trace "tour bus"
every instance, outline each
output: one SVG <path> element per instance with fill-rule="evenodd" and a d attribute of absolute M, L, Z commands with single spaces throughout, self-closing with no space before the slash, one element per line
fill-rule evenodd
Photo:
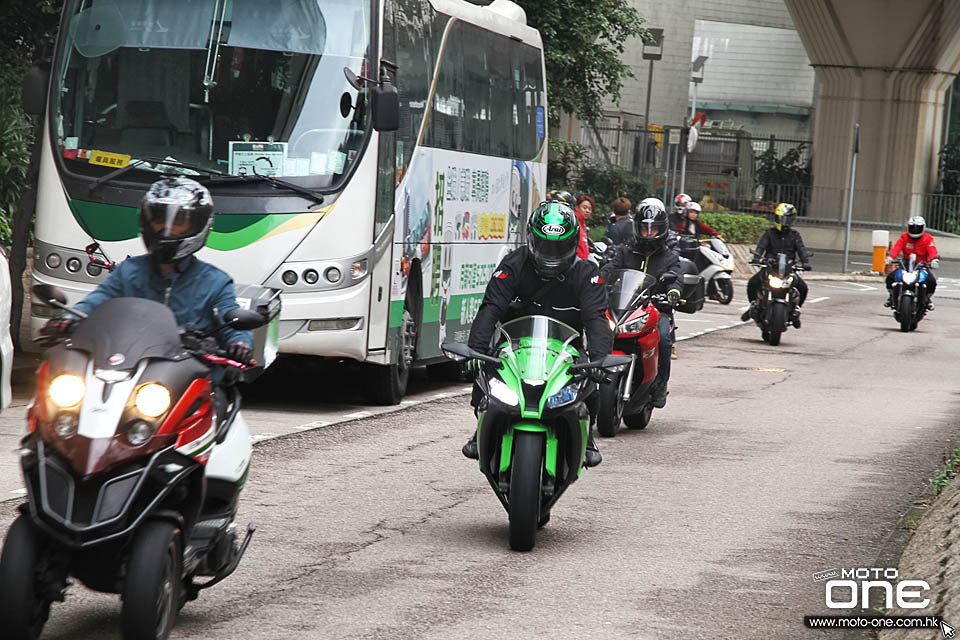
<path fill-rule="evenodd" d="M 74 303 L 109 275 L 101 265 L 144 252 L 138 233 L 137 204 L 148 185 L 165 174 L 191 176 L 209 188 L 216 204 L 213 229 L 199 257 L 226 270 L 236 281 L 282 290 L 279 353 L 356 360 L 371 401 L 396 404 L 404 395 L 411 366 L 440 361 L 442 341 L 464 341 L 494 267 L 506 253 L 524 242 L 526 217 L 545 192 L 547 135 L 545 73 L 540 33 L 527 25 L 522 8 L 506 0 L 483 7 L 456 0 L 66 0 L 49 77 L 24 85 L 24 103 L 46 112 L 32 268 L 34 282 L 60 286 Z M 31 321 L 35 332 L 52 312 L 34 304 Z"/>

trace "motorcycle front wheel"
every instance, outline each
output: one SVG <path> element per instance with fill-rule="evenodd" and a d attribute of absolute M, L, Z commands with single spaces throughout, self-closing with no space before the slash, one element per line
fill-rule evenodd
<path fill-rule="evenodd" d="M 180 607 L 182 554 L 180 529 L 169 521 L 152 520 L 145 523 L 135 535 L 130 552 L 122 595 L 121 623 L 124 640 L 167 640 Z"/>
<path fill-rule="evenodd" d="M 786 325 L 787 315 L 786 304 L 774 304 L 771 309 L 770 316 L 770 320 L 768 328 L 769 332 L 769 338 L 768 342 L 771 346 L 775 346 L 779 345 L 782 333 Z"/>
<path fill-rule="evenodd" d="M 733 300 L 734 292 L 732 280 L 728 278 L 714 280 L 715 290 L 715 300 L 724 305 L 731 304 L 729 303 Z"/>
<path fill-rule="evenodd" d="M 899 304 L 900 326 L 901 332 L 909 332 L 914 322 L 914 307 L 915 301 L 913 297 L 908 295 L 903 295 L 900 299 Z"/>
<path fill-rule="evenodd" d="M 596 423 L 599 435 L 606 437 L 615 436 L 621 421 L 623 409 L 623 395 L 620 388 L 621 380 L 619 376 L 614 376 L 599 385 L 599 406 Z"/>
<path fill-rule="evenodd" d="M 511 464 L 511 476 L 508 500 L 509 510 L 509 539 L 511 548 L 518 551 L 528 551 L 534 547 L 540 514 L 544 443 L 544 435 L 540 433 L 519 430 L 514 432 L 513 441 L 514 452 Z"/>
<path fill-rule="evenodd" d="M 39 565 L 43 556 L 43 543 L 38 532 L 27 515 L 20 515 L 13 523 L 7 533 L 0 558 L 0 626 L 4 631 L 4 637 L 13 640 L 34 640 L 39 637 L 49 615 L 51 601 L 39 593 L 37 577 L 40 573 Z"/>

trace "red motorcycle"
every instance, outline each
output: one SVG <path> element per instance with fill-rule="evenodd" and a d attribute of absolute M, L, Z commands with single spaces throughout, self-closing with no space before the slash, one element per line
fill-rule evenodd
<path fill-rule="evenodd" d="M 657 284 L 657 279 L 639 270 L 624 269 L 612 272 L 608 284 L 608 319 L 615 334 L 613 354 L 632 356 L 632 361 L 628 370 L 624 373 L 609 375 L 608 379 L 599 385 L 600 400 L 597 418 L 597 430 L 601 436 L 610 437 L 615 435 L 622 420 L 630 429 L 643 429 L 649 424 L 653 409 L 650 387 L 657 376 L 660 334 L 658 324 L 662 315 L 656 304 L 667 304 L 664 294 L 651 294 L 650 290 Z"/>

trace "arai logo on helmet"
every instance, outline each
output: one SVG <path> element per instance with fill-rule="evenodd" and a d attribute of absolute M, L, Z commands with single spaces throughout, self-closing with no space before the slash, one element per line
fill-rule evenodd
<path fill-rule="evenodd" d="M 556 224 L 545 224 L 541 227 L 541 231 L 546 235 L 561 235 L 565 233 L 566 229 L 562 225 Z"/>

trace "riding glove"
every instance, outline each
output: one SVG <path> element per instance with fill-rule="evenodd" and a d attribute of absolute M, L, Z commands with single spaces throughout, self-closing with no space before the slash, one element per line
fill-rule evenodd
<path fill-rule="evenodd" d="M 40 330 L 40 335 L 50 337 L 56 337 L 68 335 L 72 332 L 77 322 L 77 318 L 65 315 L 50 319 Z"/>
<path fill-rule="evenodd" d="M 226 350 L 228 358 L 245 365 L 249 365 L 253 364 L 253 354 L 252 350 L 247 344 L 240 342 L 230 343 Z"/>

